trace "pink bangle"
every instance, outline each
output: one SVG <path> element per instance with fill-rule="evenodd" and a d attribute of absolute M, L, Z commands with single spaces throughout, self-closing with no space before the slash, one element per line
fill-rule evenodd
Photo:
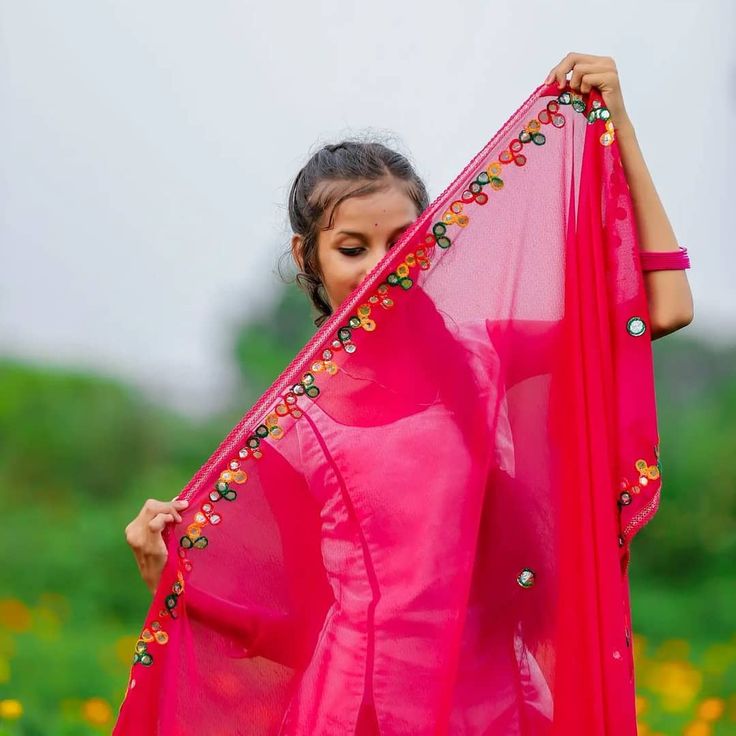
<path fill-rule="evenodd" d="M 647 251 L 639 251 L 642 271 L 676 270 L 687 269 L 691 267 L 686 247 L 680 246 L 678 251 L 657 252 Z"/>

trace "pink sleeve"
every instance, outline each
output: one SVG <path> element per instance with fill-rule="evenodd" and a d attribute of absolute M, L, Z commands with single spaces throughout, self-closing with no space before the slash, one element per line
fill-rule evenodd
<path fill-rule="evenodd" d="M 238 603 L 238 596 L 215 593 L 211 580 L 189 580 L 186 589 L 187 611 L 190 617 L 221 637 L 221 644 L 231 657 L 240 658 L 263 657 L 289 667 L 298 667 L 308 657 L 333 596 L 323 568 L 320 540 L 320 504 L 312 493 L 307 479 L 291 465 L 287 457 L 275 452 L 271 454 L 270 477 L 288 486 L 291 493 L 269 497 L 268 501 L 273 520 L 278 528 L 278 545 L 269 553 L 279 560 L 285 573 L 282 578 L 282 601 L 262 605 Z M 295 642 L 306 642 L 307 646 L 302 652 Z M 268 597 L 254 592 L 254 597 Z M 249 531 L 243 527 L 242 534 L 247 535 Z"/>

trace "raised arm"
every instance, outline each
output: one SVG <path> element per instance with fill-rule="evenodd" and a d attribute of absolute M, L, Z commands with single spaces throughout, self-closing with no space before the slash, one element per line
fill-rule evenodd
<path fill-rule="evenodd" d="M 570 52 L 552 69 L 546 79 L 547 84 L 556 81 L 561 90 L 568 84 L 567 75 L 572 72 L 569 82 L 570 89 L 586 94 L 594 87 L 599 89 L 611 117 L 633 203 L 641 250 L 653 252 L 673 252 L 678 250 L 678 243 L 669 220 L 658 195 L 638 144 L 633 125 L 625 107 L 616 63 L 612 57 Z M 684 270 L 645 271 L 644 278 L 649 307 L 651 338 L 655 339 L 671 333 L 689 324 L 693 318 L 693 305 L 691 292 Z"/>
<path fill-rule="evenodd" d="M 615 129 L 622 161 L 634 206 L 641 250 L 653 252 L 678 251 L 678 243 L 668 217 L 660 200 L 637 140 L 635 130 L 627 117 L 623 123 L 619 122 Z M 692 296 L 685 270 L 670 270 L 644 271 L 644 283 L 648 300 L 652 339 L 658 339 L 687 325 L 693 320 L 693 305 Z"/>

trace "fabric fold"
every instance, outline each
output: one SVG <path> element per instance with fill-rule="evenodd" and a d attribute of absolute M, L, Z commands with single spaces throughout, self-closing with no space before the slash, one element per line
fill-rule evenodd
<path fill-rule="evenodd" d="M 661 485 L 649 322 L 633 211 L 610 116 L 597 90 L 584 95 L 545 84 L 536 89 L 366 277 L 220 444 L 181 493 L 191 504 L 167 535 L 168 561 L 135 649 L 129 684 L 114 734 L 357 735 L 636 736 L 627 568 L 631 540 L 656 511 Z"/>

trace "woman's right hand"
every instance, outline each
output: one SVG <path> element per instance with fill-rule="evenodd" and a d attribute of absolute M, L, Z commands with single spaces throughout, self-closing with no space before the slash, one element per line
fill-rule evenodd
<path fill-rule="evenodd" d="M 167 502 L 152 499 L 148 499 L 143 505 L 139 513 L 125 528 L 126 541 L 133 551 L 141 576 L 149 589 L 154 593 L 157 587 L 167 559 L 167 549 L 162 536 L 163 529 L 167 523 L 178 522 L 182 520 L 179 512 L 188 506 L 187 501 L 177 499 Z"/>

